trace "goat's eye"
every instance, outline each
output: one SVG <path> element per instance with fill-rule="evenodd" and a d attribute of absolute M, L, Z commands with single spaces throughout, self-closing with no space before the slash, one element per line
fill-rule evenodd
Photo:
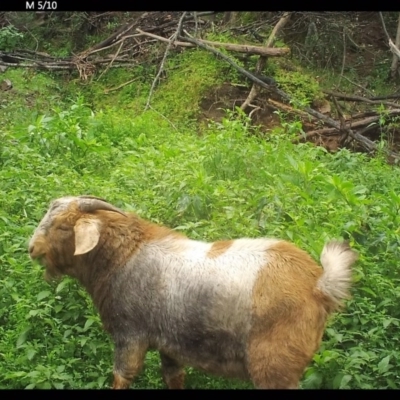
<path fill-rule="evenodd" d="M 64 230 L 62 231 L 67 231 L 69 230 L 69 226 L 65 224 L 62 224 L 58 226 L 57 229 Z"/>

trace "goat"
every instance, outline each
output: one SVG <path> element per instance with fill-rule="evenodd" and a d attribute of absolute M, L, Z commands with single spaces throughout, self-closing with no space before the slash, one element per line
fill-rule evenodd
<path fill-rule="evenodd" d="M 132 213 L 126 213 L 102 199 L 90 196 L 67 196 L 53 201 L 30 240 L 29 251 L 32 260 L 37 259 L 45 268 L 44 278 L 48 281 L 67 275 L 77 279 L 89 293 L 100 315 L 104 328 L 111 336 L 115 345 L 113 389 L 129 388 L 134 377 L 140 372 L 147 350 L 158 350 L 161 358 L 162 378 L 169 389 L 184 389 L 184 367 L 189 366 L 217 375 L 251 381 L 256 388 L 297 388 L 305 369 L 320 345 L 328 316 L 342 305 L 342 301 L 348 296 L 351 284 L 351 267 L 359 255 L 344 242 L 332 241 L 325 245 L 321 255 L 322 269 L 306 252 L 283 240 L 263 238 L 252 239 L 246 238 L 209 243 L 193 240 L 171 229 L 151 223 Z"/>

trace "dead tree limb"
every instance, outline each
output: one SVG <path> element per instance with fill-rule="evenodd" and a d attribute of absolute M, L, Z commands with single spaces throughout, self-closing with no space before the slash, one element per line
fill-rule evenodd
<path fill-rule="evenodd" d="M 158 40 L 163 42 L 170 43 L 173 41 L 167 38 L 147 32 L 142 31 L 141 29 L 137 28 L 136 31 L 141 35 L 150 37 Z M 195 47 L 195 45 L 194 44 L 182 42 L 175 40 L 173 43 L 174 46 L 178 46 L 177 45 L 184 47 Z"/>
<path fill-rule="evenodd" d="M 218 57 L 223 59 L 231 65 L 237 70 L 251 80 L 261 86 L 267 89 L 271 89 L 272 85 L 268 85 L 248 71 L 238 65 L 230 58 L 218 50 L 213 48 L 199 40 L 192 37 L 188 37 L 179 36 L 180 41 L 186 41 L 190 43 L 196 44 L 198 46 L 203 48 L 208 51 L 212 52 L 214 54 Z M 189 35 L 185 30 L 185 33 L 189 36 Z M 285 95 L 284 92 L 281 93 Z M 277 91 L 280 89 L 276 89 Z"/>
<path fill-rule="evenodd" d="M 387 31 L 383 16 L 381 12 L 379 12 L 381 19 L 384 31 L 388 40 L 389 47 L 391 51 L 393 54 L 393 58 L 392 63 L 390 69 L 390 76 L 393 80 L 399 71 L 398 66 L 399 65 L 400 53 L 399 46 L 400 48 L 400 13 L 399 16 L 398 26 L 397 29 L 395 43 L 393 43 L 393 42 Z"/>
<path fill-rule="evenodd" d="M 365 102 L 369 104 L 374 104 L 378 105 L 383 104 L 391 107 L 400 108 L 400 104 L 389 102 L 384 102 L 377 100 L 370 100 L 370 99 L 359 96 L 343 94 L 342 93 L 334 92 L 326 90 L 323 90 L 323 92 L 332 96 L 336 98 L 345 100 L 361 102 Z"/>
<path fill-rule="evenodd" d="M 258 85 L 274 91 L 284 99 L 289 101 L 290 97 L 283 91 L 275 87 L 266 84 L 247 71 L 242 68 L 235 63 L 227 56 L 215 49 L 191 37 L 185 37 L 179 36 L 180 40 L 186 41 L 197 44 L 199 46 L 215 54 L 226 61 L 236 69 Z M 349 128 L 342 129 L 339 123 L 317 111 L 314 110 L 309 107 L 302 109 L 312 116 L 325 122 L 325 123 L 339 131 L 347 132 L 350 137 L 361 144 L 362 147 L 369 152 L 373 152 L 377 150 L 377 145 L 372 141 L 356 132 L 354 132 Z M 387 154 L 397 159 L 400 158 L 398 154 L 387 149 Z M 188 36 L 189 34 L 185 31 Z"/>
<path fill-rule="evenodd" d="M 266 48 L 271 47 L 279 30 L 282 29 L 289 19 L 292 13 L 288 12 L 283 14 L 283 15 L 274 28 L 265 45 Z M 249 104 L 253 101 L 257 94 L 257 87 L 254 83 L 250 92 L 245 102 L 241 106 L 241 110 L 245 110 Z M 256 68 L 256 73 L 261 73 L 267 62 L 267 57 L 260 57 L 257 63 Z"/>
<path fill-rule="evenodd" d="M 228 43 L 223 43 L 210 41 L 201 39 L 201 41 L 206 44 L 208 44 L 217 48 L 224 48 L 227 50 L 242 53 L 246 53 L 263 56 L 263 57 L 272 56 L 274 57 L 286 55 L 290 52 L 290 48 L 279 48 L 265 47 L 250 45 L 244 45 Z"/>
<path fill-rule="evenodd" d="M 353 85 L 359 87 L 361 90 L 366 92 L 370 94 L 371 95 L 373 95 L 373 92 L 370 91 L 365 87 L 354 82 L 345 76 L 343 74 L 341 77 L 346 80 Z"/>
<path fill-rule="evenodd" d="M 122 41 L 117 51 L 113 56 L 111 60 L 109 65 L 104 69 L 100 75 L 97 80 L 101 80 L 100 79 L 108 70 L 112 65 L 115 60 L 118 56 L 120 52 L 123 45 L 124 41 Z"/>
<path fill-rule="evenodd" d="M 124 83 L 119 85 L 119 86 L 113 88 L 105 89 L 104 92 L 106 94 L 110 93 L 109 92 L 117 90 L 138 80 L 139 78 L 137 77 L 135 78 L 130 80 Z"/>
<path fill-rule="evenodd" d="M 343 49 L 342 66 L 341 71 L 339 79 L 338 86 L 340 86 L 341 81 L 344 71 L 346 59 L 346 30 L 344 26 L 343 28 Z"/>
<path fill-rule="evenodd" d="M 226 61 L 241 73 L 260 86 L 272 90 L 278 94 L 284 99 L 289 101 L 290 97 L 283 91 L 275 87 L 266 84 L 257 78 L 252 74 L 236 64 L 230 58 L 219 51 L 191 37 L 186 37 L 178 36 L 180 40 L 186 41 L 197 44 L 199 46 L 215 54 Z M 325 123 L 339 131 L 344 131 L 353 139 L 357 142 L 367 151 L 371 153 L 377 151 L 377 145 L 371 140 L 363 136 L 356 132 L 354 132 L 349 128 L 342 128 L 339 123 L 317 111 L 314 110 L 309 107 L 302 109 L 312 116 L 323 121 Z M 386 149 L 386 153 L 396 159 L 400 158 L 398 154 Z M 185 31 L 188 36 L 189 34 Z"/>
<path fill-rule="evenodd" d="M 389 46 L 391 49 L 393 53 L 397 60 L 400 59 L 400 51 L 398 47 L 400 44 L 399 45 L 395 45 L 390 38 L 389 42 Z M 399 36 L 399 43 L 400 41 L 400 34 Z M 396 71 L 397 70 L 394 70 L 394 74 Z M 396 41 L 397 43 L 397 38 Z"/>
<path fill-rule="evenodd" d="M 351 138 L 357 142 L 367 151 L 371 153 L 375 152 L 377 149 L 376 143 L 369 139 L 356 132 L 353 132 L 351 128 L 346 128 L 342 130 L 342 131 L 347 132 Z M 326 116 L 308 107 L 305 107 L 304 110 L 316 117 L 322 120 L 339 131 L 341 130 L 340 124 L 335 121 L 329 117 Z M 385 150 L 386 154 L 396 159 L 399 159 L 400 155 L 390 150 Z M 393 110 L 393 112 L 399 112 L 399 110 Z"/>
<path fill-rule="evenodd" d="M 369 152 L 373 152 L 377 150 L 377 145 L 369 139 L 357 133 L 352 131 L 349 127 L 343 130 L 348 133 L 353 139 L 360 143 L 363 148 Z M 329 125 L 335 128 L 340 132 L 341 130 L 340 124 L 335 121 L 329 117 L 326 116 L 318 112 L 307 107 L 306 111 L 325 122 Z M 390 155 L 398 157 L 394 152 L 389 151 Z"/>
<path fill-rule="evenodd" d="M 96 50 L 101 49 L 102 49 L 107 46 L 108 46 L 117 41 L 123 36 L 127 34 L 138 22 L 138 20 L 134 20 L 134 21 L 124 25 L 113 34 L 101 42 L 86 50 L 78 55 L 81 59 L 86 57 Z M 139 19 L 140 19 L 144 18 L 147 14 L 148 13 L 144 13 Z"/>
<path fill-rule="evenodd" d="M 183 13 L 179 21 L 176 31 L 172 37 L 166 48 L 163 59 L 161 61 L 159 70 L 154 80 L 153 81 L 146 104 L 144 111 L 145 111 L 149 108 L 151 99 L 152 93 L 159 78 L 163 70 L 165 61 L 168 54 L 170 48 L 174 42 L 180 34 L 182 27 L 183 20 L 187 13 L 188 12 L 183 12 Z"/>
<path fill-rule="evenodd" d="M 290 48 L 267 48 L 259 46 L 247 45 L 243 45 L 228 43 L 215 42 L 201 39 L 196 39 L 201 42 L 212 46 L 218 48 L 223 48 L 227 50 L 241 53 L 245 53 L 257 55 L 270 56 L 282 56 L 290 52 Z M 169 43 L 170 41 L 169 39 L 147 32 L 142 31 L 141 29 L 137 28 L 136 31 L 145 36 L 151 37 Z M 174 44 L 175 45 L 186 47 L 197 47 L 193 44 L 179 41 L 175 41 Z"/>
<path fill-rule="evenodd" d="M 295 109 L 286 104 L 280 102 L 272 99 L 268 99 L 266 103 L 272 106 L 276 109 L 283 111 L 287 113 L 291 113 L 296 114 L 303 118 L 307 118 L 312 120 L 316 119 L 316 118 L 301 110 Z"/>
<path fill-rule="evenodd" d="M 371 100 L 380 100 L 391 99 L 395 99 L 400 98 L 400 93 L 393 93 L 395 94 L 380 96 L 374 96 L 369 99 Z"/>

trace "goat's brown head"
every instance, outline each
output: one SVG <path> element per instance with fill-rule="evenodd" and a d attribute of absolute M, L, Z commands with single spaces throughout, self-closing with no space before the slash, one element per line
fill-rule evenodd
<path fill-rule="evenodd" d="M 31 259 L 36 259 L 47 269 L 44 276 L 47 281 L 57 278 L 72 271 L 78 261 L 76 256 L 85 254 L 95 248 L 99 241 L 101 228 L 101 221 L 92 214 L 98 210 L 112 211 L 127 216 L 123 212 L 103 199 L 91 196 L 86 196 L 72 197 L 68 196 L 53 201 L 50 206 L 47 212 L 36 229 L 29 243 L 29 252 Z"/>

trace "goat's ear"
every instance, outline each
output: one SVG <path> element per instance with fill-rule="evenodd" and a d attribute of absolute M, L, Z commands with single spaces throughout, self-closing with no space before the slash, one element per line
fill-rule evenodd
<path fill-rule="evenodd" d="M 75 237 L 75 251 L 74 255 L 86 254 L 96 246 L 100 238 L 99 223 L 96 219 L 90 219 L 82 218 L 77 221 L 74 227 Z"/>

